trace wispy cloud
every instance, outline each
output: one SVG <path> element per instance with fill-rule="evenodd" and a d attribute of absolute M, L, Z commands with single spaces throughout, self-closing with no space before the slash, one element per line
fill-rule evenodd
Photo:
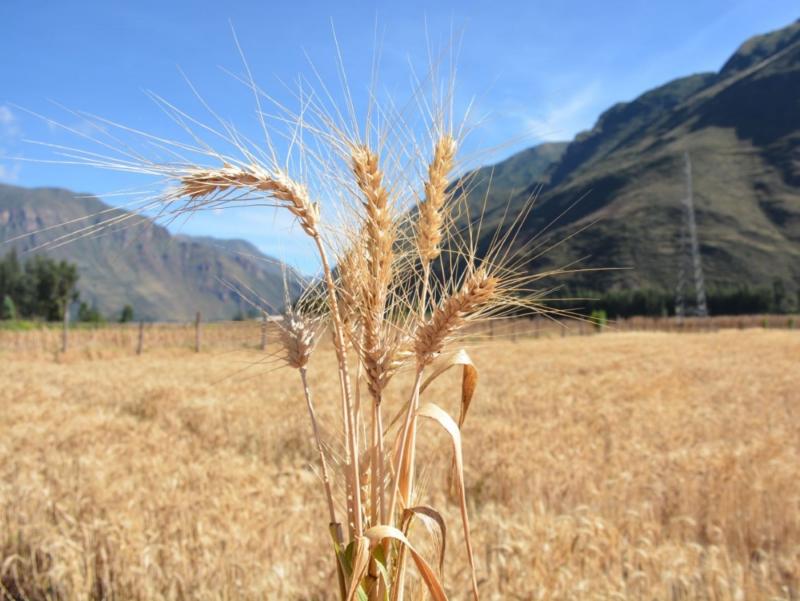
<path fill-rule="evenodd" d="M 541 140 L 569 140 L 578 132 L 591 126 L 592 120 L 597 116 L 600 97 L 600 86 L 595 82 L 581 88 L 567 97 L 549 101 L 543 111 L 538 114 L 527 114 L 521 116 L 525 127 L 532 135 Z"/>
<path fill-rule="evenodd" d="M 19 176 L 21 169 L 21 164 L 18 162 L 13 162 L 6 164 L 0 163 L 0 181 L 11 182 L 15 182 L 19 180 Z"/>
<path fill-rule="evenodd" d="M 0 105 L 0 159 L 4 159 L 4 157 L 8 152 L 9 147 L 15 145 L 22 132 L 18 118 L 8 106 Z M 13 182 L 18 181 L 21 170 L 21 163 L 18 161 L 9 161 L 7 159 L 0 163 L 0 181 Z"/>
<path fill-rule="evenodd" d="M 18 119 L 8 106 L 0 105 L 0 137 L 3 139 L 15 139 L 19 136 L 21 132 Z"/>

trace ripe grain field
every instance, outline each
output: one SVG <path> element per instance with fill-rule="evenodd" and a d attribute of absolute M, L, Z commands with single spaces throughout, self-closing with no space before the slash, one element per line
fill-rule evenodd
<path fill-rule="evenodd" d="M 610 333 L 601 336 L 487 341 L 469 350 L 480 370 L 480 380 L 464 435 L 466 481 L 481 594 L 484 599 L 654 599 L 763 600 L 800 598 L 800 335 L 796 331 L 733 330 L 702 334 Z M 0 559 L 6 596 L 16 599 L 334 599 L 337 591 L 324 530 L 326 510 L 316 474 L 310 427 L 295 371 L 261 363 L 263 354 L 253 350 L 193 352 L 163 349 L 132 357 L 117 350 L 91 356 L 78 352 L 58 358 L 0 352 Z M 441 485 L 451 465 L 442 452 L 449 442 L 432 428 L 420 446 L 421 483 L 451 527 L 443 582 L 453 599 L 470 598 L 470 582 L 458 526 L 459 509 Z M 333 351 L 323 345 L 312 358 L 309 374 L 323 431 L 337 428 L 337 384 L 323 375 L 337 369 Z M 434 383 L 424 395 L 457 414 L 452 373 Z M 387 418 L 401 408 L 401 399 L 389 397 Z"/>

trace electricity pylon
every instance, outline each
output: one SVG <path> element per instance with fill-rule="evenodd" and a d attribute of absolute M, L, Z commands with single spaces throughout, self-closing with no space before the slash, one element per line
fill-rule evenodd
<path fill-rule="evenodd" d="M 698 241 L 694 208 L 691 160 L 688 151 L 684 155 L 685 163 L 686 195 L 682 202 L 684 208 L 680 242 L 678 283 L 676 289 L 675 314 L 680 318 L 690 314 L 701 317 L 708 317 L 708 312 L 704 284 L 704 279 Z M 694 308 L 688 308 L 685 294 L 686 289 L 690 285 L 688 280 L 691 276 L 694 289 L 696 303 Z"/>

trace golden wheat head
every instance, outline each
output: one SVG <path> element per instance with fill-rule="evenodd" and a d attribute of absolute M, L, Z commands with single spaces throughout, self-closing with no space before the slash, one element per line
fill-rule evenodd
<path fill-rule="evenodd" d="M 312 202 L 305 186 L 293 180 L 284 173 L 278 171 L 271 173 L 259 165 L 252 164 L 244 168 L 226 165 L 218 169 L 204 169 L 200 168 L 190 169 L 180 177 L 180 186 L 176 194 L 181 197 L 188 197 L 193 200 L 210 196 L 233 189 L 248 189 L 262 192 L 279 201 L 293 214 L 297 217 L 302 228 L 307 234 L 313 237 L 318 235 L 317 225 L 319 218 L 319 209 L 317 204 Z"/>
<path fill-rule="evenodd" d="M 425 183 L 425 197 L 419 208 L 419 219 L 417 229 L 417 240 L 419 256 L 424 263 L 429 263 L 438 257 L 441 251 L 440 246 L 442 239 L 443 216 L 442 211 L 447 198 L 448 174 L 452 171 L 456 150 L 456 142 L 451 136 L 445 135 L 438 140 L 435 146 L 433 159 L 428 167 L 428 179 Z"/>

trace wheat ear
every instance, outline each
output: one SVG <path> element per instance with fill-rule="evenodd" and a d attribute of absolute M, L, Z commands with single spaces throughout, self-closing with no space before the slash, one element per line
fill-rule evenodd
<path fill-rule="evenodd" d="M 448 175 L 452 171 L 456 150 L 456 142 L 451 136 L 445 135 L 438 140 L 434 148 L 434 156 L 428 168 L 428 179 L 425 183 L 425 199 L 419 206 L 419 214 L 417 232 L 417 240 L 419 256 L 424 265 L 428 264 L 439 256 L 441 251 L 440 246 L 442 240 L 443 218 L 443 210 L 447 197 Z"/>
<path fill-rule="evenodd" d="M 178 191 L 179 196 L 194 199 L 208 196 L 231 189 L 251 189 L 263 192 L 284 203 L 286 208 L 298 218 L 301 226 L 307 234 L 313 237 L 318 237 L 317 225 L 319 218 L 319 209 L 317 204 L 310 201 L 306 187 L 290 178 L 281 171 L 270 173 L 261 166 L 253 164 L 246 167 L 238 167 L 226 165 L 218 169 L 191 169 L 180 177 L 181 185 Z"/>
<path fill-rule="evenodd" d="M 364 257 L 363 237 L 357 236 L 355 245 L 342 254 L 337 261 L 338 281 L 338 293 L 342 318 L 348 338 L 353 346 L 360 349 L 360 343 L 357 337 L 357 331 L 360 324 L 359 319 L 361 295 L 361 289 L 366 277 L 366 269 Z"/>
<path fill-rule="evenodd" d="M 378 398 L 386 384 L 384 377 L 386 373 L 387 350 L 383 333 L 383 321 L 388 291 L 392 276 L 393 248 L 395 240 L 395 228 L 389 206 L 389 195 L 383 183 L 383 176 L 377 155 L 364 145 L 355 146 L 352 153 L 352 168 L 356 181 L 364 196 L 365 224 L 363 231 L 367 276 L 363 284 L 362 316 L 365 368 L 369 390 L 374 398 Z"/>
<path fill-rule="evenodd" d="M 448 339 L 472 317 L 492 300 L 497 291 L 498 281 L 496 277 L 489 276 L 485 270 L 481 269 L 469 276 L 460 290 L 443 301 L 438 308 L 434 311 L 429 320 L 418 328 L 414 342 L 414 347 L 418 366 L 423 367 L 428 365 L 443 351 Z"/>

